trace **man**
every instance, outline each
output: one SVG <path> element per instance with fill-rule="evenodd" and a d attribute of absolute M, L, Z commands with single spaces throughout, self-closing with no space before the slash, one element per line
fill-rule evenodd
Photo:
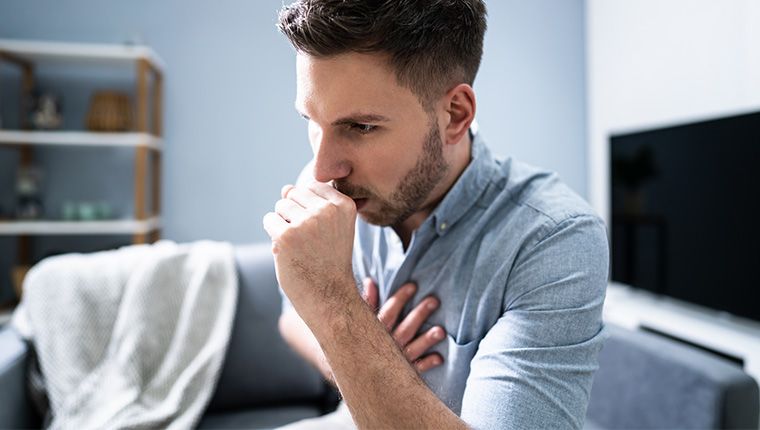
<path fill-rule="evenodd" d="M 308 133 L 314 156 L 307 180 L 283 187 L 282 198 L 262 221 L 271 239 L 278 281 L 288 300 L 279 325 L 284 338 L 337 385 L 355 425 L 361 428 L 582 428 L 602 337 L 601 313 L 607 277 L 608 256 L 605 228 L 589 207 L 553 175 L 512 160 L 494 159 L 473 123 L 477 104 L 472 85 L 479 66 L 485 29 L 485 6 L 480 0 L 302 0 L 282 9 L 278 26 L 297 50 L 297 109 L 308 122 Z M 356 286 L 363 279 L 367 306 Z"/>

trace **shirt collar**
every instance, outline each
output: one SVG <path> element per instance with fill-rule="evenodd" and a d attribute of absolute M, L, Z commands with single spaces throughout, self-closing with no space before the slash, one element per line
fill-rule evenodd
<path fill-rule="evenodd" d="M 471 161 L 438 206 L 433 212 L 431 217 L 434 223 L 437 234 L 441 236 L 447 233 L 477 201 L 489 182 L 496 168 L 493 157 L 478 131 L 477 127 L 474 123 L 470 130 L 471 144 Z"/>

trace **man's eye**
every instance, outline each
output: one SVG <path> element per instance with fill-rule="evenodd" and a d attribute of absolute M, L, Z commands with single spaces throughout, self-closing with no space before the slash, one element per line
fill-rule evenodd
<path fill-rule="evenodd" d="M 368 134 L 374 130 L 375 130 L 376 126 L 368 124 L 354 123 L 350 124 L 350 129 L 357 132 L 361 134 Z"/>

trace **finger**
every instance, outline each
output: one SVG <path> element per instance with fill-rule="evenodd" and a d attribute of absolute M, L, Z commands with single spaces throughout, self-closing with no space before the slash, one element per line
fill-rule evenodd
<path fill-rule="evenodd" d="M 286 184 L 288 185 L 284 185 L 281 189 L 281 198 L 287 198 L 288 194 L 291 189 L 295 188 L 294 185 L 290 184 Z"/>
<path fill-rule="evenodd" d="M 286 221 L 290 223 L 295 222 L 297 223 L 302 221 L 307 218 L 309 214 L 306 209 L 290 199 L 281 199 L 276 202 L 275 207 L 275 212 L 279 215 Z"/>
<path fill-rule="evenodd" d="M 439 343 L 445 338 L 445 330 L 441 327 L 437 326 L 427 330 L 427 331 L 420 335 L 407 345 L 403 350 L 404 354 L 408 361 L 412 362 L 416 360 L 430 349 L 430 348 Z"/>
<path fill-rule="evenodd" d="M 363 281 L 363 286 L 364 288 L 363 293 L 363 297 L 373 311 L 373 312 L 377 312 L 378 303 L 379 299 L 379 294 L 377 286 L 371 278 L 365 278 Z"/>
<path fill-rule="evenodd" d="M 435 367 L 439 366 L 444 363 L 442 358 L 438 353 L 434 353 L 414 362 L 414 366 L 418 373 L 423 373 Z"/>
<path fill-rule="evenodd" d="M 313 192 L 311 189 L 303 187 L 293 187 L 288 190 L 286 198 L 294 201 L 303 207 L 308 209 L 313 208 L 317 208 L 329 202 L 329 201 Z"/>
<path fill-rule="evenodd" d="M 403 286 L 392 296 L 387 300 L 378 313 L 378 317 L 384 324 L 389 332 L 393 329 L 400 313 L 404 306 L 413 296 L 416 290 L 416 285 L 412 283 L 408 283 Z"/>
<path fill-rule="evenodd" d="M 330 201 L 337 205 L 341 205 L 350 203 L 353 204 L 353 200 L 349 197 L 335 189 L 331 184 L 314 181 L 307 185 L 310 190 L 321 197 Z"/>
<path fill-rule="evenodd" d="M 288 227 L 288 222 L 279 215 L 273 212 L 269 212 L 264 216 L 262 220 L 263 226 L 265 230 L 271 239 L 275 239 L 279 237 Z"/>
<path fill-rule="evenodd" d="M 393 335 L 399 345 L 404 346 L 412 339 L 419 330 L 422 325 L 439 306 L 439 302 L 436 298 L 431 296 L 426 298 L 411 311 L 395 328 Z"/>

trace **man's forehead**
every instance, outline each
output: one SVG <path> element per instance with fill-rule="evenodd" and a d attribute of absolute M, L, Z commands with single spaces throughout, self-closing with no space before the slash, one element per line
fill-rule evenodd
<path fill-rule="evenodd" d="M 409 90 L 398 85 L 395 76 L 385 60 L 380 55 L 352 53 L 323 58 L 301 54 L 297 55 L 297 92 L 295 106 L 302 115 L 319 117 L 326 121 L 333 121 L 338 118 L 361 113 L 367 115 L 378 115 L 389 119 L 406 109 L 404 105 L 418 103 L 415 95 Z"/>

